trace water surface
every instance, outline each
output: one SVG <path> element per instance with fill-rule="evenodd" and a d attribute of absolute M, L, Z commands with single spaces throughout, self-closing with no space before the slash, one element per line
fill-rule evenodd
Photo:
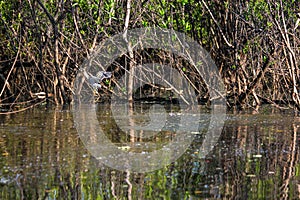
<path fill-rule="evenodd" d="M 202 140 L 201 134 L 197 136 L 185 153 L 175 162 L 159 170 L 146 173 L 137 173 L 115 170 L 100 163 L 87 151 L 76 130 L 72 111 L 57 108 L 49 109 L 37 107 L 22 113 L 0 116 L 0 199 L 161 199 L 288 199 L 300 199 L 300 164 L 299 160 L 300 120 L 293 112 L 284 112 L 267 108 L 259 113 L 246 113 L 228 114 L 221 136 L 212 152 L 204 159 L 199 159 L 199 150 Z M 172 132 L 164 132 L 143 142 L 131 140 L 130 135 L 123 134 L 118 128 L 106 106 L 99 106 L 98 122 L 106 128 L 108 137 L 117 145 L 121 147 L 127 146 L 129 150 L 139 152 L 139 143 L 145 145 L 147 151 L 159 148 L 172 139 Z M 147 124 L 147 118 L 137 117 L 141 122 Z"/>

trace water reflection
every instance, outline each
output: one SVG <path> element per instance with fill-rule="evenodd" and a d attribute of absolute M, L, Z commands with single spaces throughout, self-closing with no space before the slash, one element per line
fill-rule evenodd
<path fill-rule="evenodd" d="M 58 109 L 50 109 L 37 108 L 14 115 L 0 116 L 0 199 L 197 199 L 201 198 L 254 199 L 296 199 L 300 197 L 299 162 L 299 152 L 300 118 L 295 116 L 291 113 L 280 113 L 271 109 L 262 114 L 235 114 L 229 115 L 218 143 L 212 152 L 204 159 L 199 159 L 199 147 L 203 141 L 201 134 L 196 134 L 196 138 L 183 156 L 175 162 L 165 168 L 149 173 L 141 173 L 121 172 L 107 167 L 98 162 L 85 148 L 74 127 L 72 112 Z M 108 137 L 115 141 L 131 141 L 119 132 L 114 132 Z M 106 124 L 107 129 L 112 129 L 116 125 L 112 124 Z"/>

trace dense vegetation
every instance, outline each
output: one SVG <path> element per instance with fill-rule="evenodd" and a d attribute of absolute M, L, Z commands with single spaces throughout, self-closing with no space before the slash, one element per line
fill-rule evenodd
<path fill-rule="evenodd" d="M 263 103 L 270 103 L 275 105 L 300 109 L 300 98 L 299 94 L 300 74 L 299 66 L 300 50 L 299 2 L 295 0 L 261 0 L 193 1 L 180 0 L 172 1 L 158 0 L 150 1 L 110 0 L 101 1 L 97 0 L 50 1 L 34 0 L 19 1 L 15 0 L 0 0 L 0 101 L 2 110 L 15 109 L 46 101 L 56 104 L 69 104 L 72 100 L 72 90 L 75 77 L 84 59 L 90 56 L 100 42 L 127 29 L 142 27 L 157 27 L 173 29 L 187 34 L 208 50 L 215 61 L 223 77 L 227 92 L 228 106 L 256 107 Z M 43 94 L 45 98 L 38 97 L 37 94 Z"/>

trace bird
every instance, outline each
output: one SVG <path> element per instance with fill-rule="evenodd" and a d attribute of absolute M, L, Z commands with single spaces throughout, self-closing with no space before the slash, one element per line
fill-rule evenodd
<path fill-rule="evenodd" d="M 103 79 L 107 78 L 111 78 L 112 74 L 111 72 L 101 71 L 100 71 L 95 75 L 97 76 L 91 75 L 93 74 L 86 72 L 84 69 L 83 73 L 88 82 L 92 87 L 95 90 L 97 90 L 101 88 L 101 85 L 100 84 Z"/>

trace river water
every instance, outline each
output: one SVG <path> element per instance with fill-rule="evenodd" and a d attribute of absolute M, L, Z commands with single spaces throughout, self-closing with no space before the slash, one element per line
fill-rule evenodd
<path fill-rule="evenodd" d="M 195 138 L 182 155 L 173 162 L 157 170 L 144 172 L 136 172 L 128 170 L 117 170 L 123 163 L 118 163 L 118 167 L 110 167 L 100 161 L 86 148 L 86 144 L 78 132 L 84 120 L 79 125 L 72 110 L 64 110 L 57 108 L 36 107 L 24 112 L 7 115 L 0 115 L 0 199 L 146 199 L 271 199 L 300 199 L 300 168 L 299 153 L 300 131 L 300 118 L 295 115 L 293 111 L 279 111 L 270 107 L 265 107 L 258 113 L 245 112 L 241 113 L 228 112 L 220 135 L 213 148 L 204 158 L 199 156 L 204 139 L 202 133 L 194 132 Z M 107 137 L 122 151 L 131 151 L 139 153 L 148 152 L 159 149 L 172 140 L 175 134 L 171 130 L 162 131 L 159 135 L 137 140 L 125 131 L 120 130 L 117 125 L 122 122 L 122 115 L 118 119 L 118 114 L 109 112 L 107 106 L 98 105 L 96 109 L 99 123 L 106 131 Z M 138 116 L 135 120 L 146 124 L 155 118 Z"/>

